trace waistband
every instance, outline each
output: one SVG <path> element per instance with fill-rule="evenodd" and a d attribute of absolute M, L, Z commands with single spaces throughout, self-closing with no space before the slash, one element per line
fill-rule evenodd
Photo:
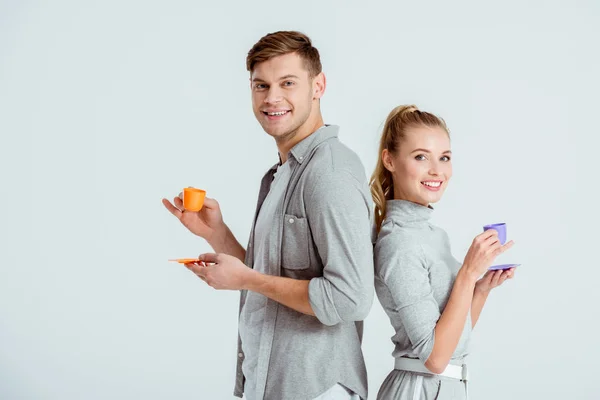
<path fill-rule="evenodd" d="M 433 375 L 438 375 L 463 381 L 468 381 L 468 370 L 466 364 L 458 365 L 449 364 L 442 373 L 436 374 L 427 369 L 423 362 L 419 359 L 415 359 L 403 357 L 395 358 L 395 369 Z"/>

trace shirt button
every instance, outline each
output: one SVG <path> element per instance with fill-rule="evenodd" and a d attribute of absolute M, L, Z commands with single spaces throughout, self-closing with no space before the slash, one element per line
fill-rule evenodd
<path fill-rule="evenodd" d="M 295 222 L 293 218 L 290 218 L 289 221 L 289 223 L 293 224 Z"/>
<path fill-rule="evenodd" d="M 239 352 L 241 353 L 238 353 L 238 357 L 241 358 L 244 356 L 243 353 Z"/>
<path fill-rule="evenodd" d="M 301 160 L 304 158 L 302 156 L 298 158 Z"/>

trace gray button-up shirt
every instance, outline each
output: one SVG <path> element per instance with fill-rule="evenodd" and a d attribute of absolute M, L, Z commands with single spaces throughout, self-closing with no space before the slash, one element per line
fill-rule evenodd
<path fill-rule="evenodd" d="M 271 233 L 273 223 L 281 212 L 280 207 L 291 177 L 291 162 L 286 162 L 278 168 L 273 177 L 268 194 L 262 204 L 255 223 L 252 249 L 247 250 L 254 252 L 254 261 L 253 268 L 257 271 L 266 274 L 270 273 L 269 262 L 269 248 L 274 247 L 279 248 L 278 237 L 274 237 Z M 249 291 L 246 296 L 245 303 L 239 318 L 239 329 L 244 357 L 244 361 L 242 365 L 242 371 L 246 379 L 244 389 L 245 397 L 249 400 L 256 400 L 256 378 L 262 328 L 265 321 L 265 307 L 268 299 L 262 294 Z M 285 223 L 295 223 L 295 219 L 290 218 Z"/>
<path fill-rule="evenodd" d="M 313 399 L 339 382 L 365 399 L 367 395 L 367 375 L 361 349 L 362 321 L 369 312 L 373 298 L 373 254 L 370 219 L 372 215 L 371 200 L 364 168 L 358 156 L 337 139 L 338 126 L 327 126 L 320 129 L 292 148 L 287 161 L 289 170 L 282 196 L 275 196 L 269 207 L 272 212 L 272 222 L 266 247 L 254 249 L 257 217 L 270 190 L 276 166 L 269 170 L 262 180 L 256 213 L 246 253 L 246 264 L 251 267 L 260 262 L 262 273 L 309 281 L 309 300 L 316 317 L 300 313 L 255 293 L 242 292 L 240 302 L 240 335 L 238 339 L 238 363 L 235 396 L 242 397 L 246 379 L 251 380 L 249 398 L 290 400 Z M 259 311 L 260 324 L 251 324 L 253 311 Z M 244 352 L 250 352 L 247 366 Z M 244 371 L 251 371 L 252 376 L 244 376 Z"/>

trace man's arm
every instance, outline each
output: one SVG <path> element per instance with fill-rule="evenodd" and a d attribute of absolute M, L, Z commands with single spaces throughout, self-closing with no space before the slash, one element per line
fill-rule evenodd
<path fill-rule="evenodd" d="M 262 274 L 248 267 L 234 257 L 223 254 L 204 254 L 199 258 L 209 265 L 188 264 L 186 266 L 215 289 L 240 290 L 244 289 L 254 291 L 297 311 L 315 316 L 325 325 L 334 325 L 343 321 L 360 321 L 366 317 L 370 309 L 374 295 L 374 285 L 373 250 L 371 240 L 370 212 L 366 187 L 360 190 L 360 183 L 346 172 L 342 172 L 321 178 L 310 195 L 307 204 L 307 217 L 318 252 L 324 266 L 323 275 L 308 281 Z"/>
<path fill-rule="evenodd" d="M 239 259 L 243 262 L 245 257 L 245 250 L 236 239 L 228 226 L 224 223 L 218 202 L 210 198 L 205 198 L 203 207 L 199 212 L 185 211 L 183 204 L 182 195 L 180 192 L 179 196 L 174 198 L 173 204 L 166 199 L 162 199 L 163 204 L 171 214 L 177 218 L 190 232 L 206 240 L 216 252 L 221 253 L 229 254 Z"/>
<path fill-rule="evenodd" d="M 286 306 L 304 314 L 315 315 L 309 301 L 308 280 L 300 280 L 263 274 L 248 267 L 235 257 L 227 254 L 208 254 L 199 255 L 200 263 L 192 263 L 185 266 L 206 282 L 211 287 L 222 290 L 250 290 L 264 295 Z"/>
<path fill-rule="evenodd" d="M 315 316 L 309 301 L 309 280 L 300 280 L 284 277 L 275 276 L 263 274 L 256 271 L 252 270 L 253 274 L 249 274 L 250 276 L 245 285 L 245 289 L 259 293 L 279 303 L 304 314 Z"/>
<path fill-rule="evenodd" d="M 305 200 L 308 221 L 315 244 L 324 267 L 322 277 L 313 278 L 308 284 L 308 300 L 315 315 L 324 325 L 334 325 L 342 322 L 363 320 L 369 313 L 374 295 L 374 281 L 373 248 L 371 239 L 370 206 L 371 202 L 365 177 L 363 184 L 348 171 L 339 170 L 326 173 L 320 176 L 312 191 Z"/>
<path fill-rule="evenodd" d="M 224 222 L 222 226 L 219 230 L 217 230 L 214 236 L 208 243 L 213 249 L 217 253 L 222 253 L 230 255 L 235 257 L 244 263 L 246 251 L 243 247 L 238 241 L 233 234 L 227 225 Z"/>

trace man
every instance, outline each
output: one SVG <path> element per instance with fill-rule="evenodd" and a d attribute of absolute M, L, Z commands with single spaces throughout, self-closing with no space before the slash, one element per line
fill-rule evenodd
<path fill-rule="evenodd" d="M 184 211 L 181 198 L 174 198 L 175 205 L 163 199 L 165 205 L 190 231 L 207 240 L 217 254 L 201 254 L 199 263 L 186 266 L 215 289 L 241 290 L 239 325 L 237 380 L 234 395 L 251 399 L 365 399 L 367 395 L 367 376 L 361 349 L 362 321 L 368 314 L 373 300 L 373 265 L 370 221 L 371 199 L 363 166 L 356 154 L 340 143 L 337 137 L 338 127 L 324 124 L 320 109 L 320 99 L 325 92 L 326 80 L 321 68 L 319 53 L 307 36 L 298 32 L 283 31 L 266 35 L 255 44 L 247 55 L 247 68 L 250 73 L 253 111 L 265 132 L 274 138 L 278 148 L 279 162 L 266 173 L 261 184 L 256 214 L 246 250 L 240 245 L 224 222 L 217 201 L 208 198 L 201 212 Z"/>

